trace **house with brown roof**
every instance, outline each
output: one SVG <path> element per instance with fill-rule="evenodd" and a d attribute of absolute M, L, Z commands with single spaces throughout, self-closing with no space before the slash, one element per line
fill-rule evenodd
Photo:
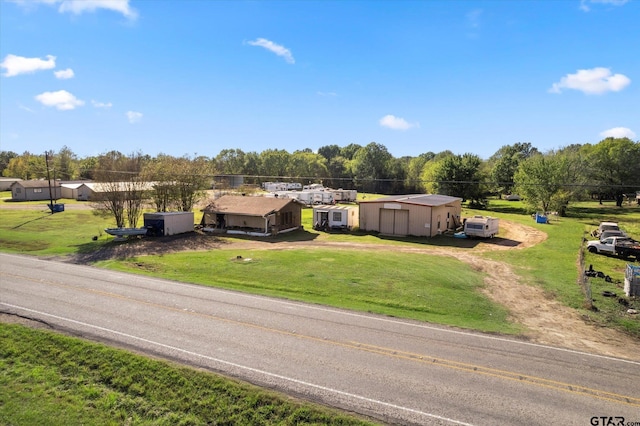
<path fill-rule="evenodd" d="M 59 182 L 52 180 L 50 185 L 48 180 L 22 180 L 12 183 L 10 187 L 13 201 L 37 201 L 54 199 L 55 200 L 62 198 L 61 193 L 61 187 Z"/>
<path fill-rule="evenodd" d="M 296 200 L 292 199 L 263 197 L 259 196 L 243 196 L 225 195 L 217 199 L 203 210 L 202 224 L 205 230 L 217 232 L 225 232 L 229 234 L 244 234 L 260 236 L 267 236 L 296 230 L 301 228 L 302 204 Z"/>
<path fill-rule="evenodd" d="M 411 195 L 397 195 L 359 202 L 359 230 L 378 232 L 385 235 L 405 236 L 410 235 L 431 237 L 445 232 L 449 230 L 454 230 L 461 225 L 460 217 L 462 199 L 445 195 L 427 194 L 415 194 Z"/>

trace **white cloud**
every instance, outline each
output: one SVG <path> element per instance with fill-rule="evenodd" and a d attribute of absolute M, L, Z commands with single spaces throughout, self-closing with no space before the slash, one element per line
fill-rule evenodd
<path fill-rule="evenodd" d="M 91 102 L 94 107 L 97 108 L 101 108 L 108 109 L 112 107 L 112 103 L 108 102 L 110 103 L 97 102 L 99 101 L 92 100 Z"/>
<path fill-rule="evenodd" d="M 579 8 L 585 12 L 589 12 L 591 9 L 590 4 L 601 4 L 617 6 L 622 6 L 630 0 L 581 0 Z"/>
<path fill-rule="evenodd" d="M 380 126 L 389 128 L 395 130 L 407 130 L 413 127 L 419 127 L 419 123 L 412 124 L 407 122 L 405 119 L 393 116 L 394 115 L 387 115 L 383 117 L 379 120 Z"/>
<path fill-rule="evenodd" d="M 3 75 L 7 77 L 18 76 L 16 75 L 32 73 L 37 71 L 55 68 L 55 63 L 56 57 L 51 55 L 47 55 L 45 60 L 38 58 L 30 58 L 9 54 L 8 54 L 0 65 L 0 67 L 6 69 L 6 71 Z"/>
<path fill-rule="evenodd" d="M 320 96 L 327 97 L 336 97 L 337 95 L 337 93 L 333 92 L 325 92 L 319 91 L 316 93 Z"/>
<path fill-rule="evenodd" d="M 38 3 L 52 6 L 60 4 L 58 10 L 61 13 L 69 12 L 78 15 L 87 12 L 94 12 L 99 9 L 105 9 L 120 13 L 130 20 L 135 20 L 137 17 L 137 13 L 129 4 L 129 0 L 13 0 L 13 2 L 27 8 L 31 8 Z"/>
<path fill-rule="evenodd" d="M 84 105 L 84 101 L 78 99 L 72 94 L 64 90 L 53 92 L 45 92 L 39 95 L 35 96 L 35 99 L 41 103 L 46 106 L 55 107 L 59 110 L 71 110 L 76 108 L 76 107 Z"/>
<path fill-rule="evenodd" d="M 74 77 L 74 71 L 69 68 L 65 70 L 55 71 L 54 72 L 55 77 L 59 79 L 70 79 Z"/>
<path fill-rule="evenodd" d="M 126 114 L 130 124 L 132 124 L 140 122 L 143 116 L 143 114 L 139 112 L 132 111 L 128 111 Z"/>
<path fill-rule="evenodd" d="M 558 83 L 554 83 L 548 91 L 552 93 L 561 93 L 563 89 L 569 89 L 578 90 L 588 94 L 600 94 L 611 91 L 617 92 L 623 89 L 630 84 L 631 80 L 623 74 L 612 74 L 610 69 L 602 67 L 596 67 L 596 68 L 584 70 L 579 70 L 574 74 L 568 74 L 562 78 Z"/>
<path fill-rule="evenodd" d="M 636 134 L 631 129 L 623 127 L 616 127 L 604 131 L 600 133 L 600 136 L 604 138 L 612 137 L 615 138 L 623 138 L 636 139 Z"/>
<path fill-rule="evenodd" d="M 284 58 L 286 62 L 293 64 L 295 61 L 290 50 L 269 40 L 263 38 L 259 38 L 254 41 L 249 41 L 248 44 L 255 46 L 259 46 L 264 48 Z"/>

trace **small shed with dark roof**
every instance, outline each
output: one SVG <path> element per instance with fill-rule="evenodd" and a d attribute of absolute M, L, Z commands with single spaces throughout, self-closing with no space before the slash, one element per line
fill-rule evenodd
<path fill-rule="evenodd" d="M 221 232 L 265 236 L 301 229 L 302 204 L 294 199 L 275 198 L 256 196 L 244 196 L 224 195 L 213 202 L 203 210 L 202 224 L 205 229 Z"/>
<path fill-rule="evenodd" d="M 10 187 L 13 201 L 36 201 L 49 200 L 52 198 L 56 200 L 61 198 L 61 187 L 59 182 L 52 180 L 50 184 L 48 180 L 21 180 L 13 183 Z"/>
<path fill-rule="evenodd" d="M 406 235 L 431 237 L 450 230 L 454 230 L 461 225 L 460 217 L 462 198 L 432 194 L 413 194 L 411 195 L 397 195 L 359 202 L 359 224 L 360 230 L 378 232 L 385 235 L 408 236 Z"/>

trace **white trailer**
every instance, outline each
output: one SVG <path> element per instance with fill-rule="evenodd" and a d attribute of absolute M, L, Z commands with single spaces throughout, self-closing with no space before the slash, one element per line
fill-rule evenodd
<path fill-rule="evenodd" d="M 335 202 L 355 202 L 357 197 L 357 190 L 332 189 L 328 191 L 333 194 Z"/>
<path fill-rule="evenodd" d="M 301 191 L 299 192 L 295 192 L 295 198 L 302 203 L 308 206 L 312 205 L 314 200 L 313 193 L 308 191 Z"/>
<path fill-rule="evenodd" d="M 469 237 L 475 237 L 492 238 L 499 233 L 499 219 L 494 217 L 486 216 L 477 215 L 465 219 L 463 230 L 464 234 Z"/>
<path fill-rule="evenodd" d="M 272 192 L 284 191 L 288 190 L 288 186 L 287 183 L 281 182 L 266 182 L 262 184 L 262 186 L 265 191 Z"/>
<path fill-rule="evenodd" d="M 194 231 L 194 212 L 157 212 L 155 213 L 144 213 L 143 216 L 144 226 L 147 230 L 147 235 L 154 236 L 166 236 Z"/>
<path fill-rule="evenodd" d="M 359 220 L 359 215 L 356 207 L 352 206 L 334 205 L 322 205 L 313 207 L 313 217 L 314 229 L 328 231 L 333 229 L 350 230 L 358 226 Z"/>

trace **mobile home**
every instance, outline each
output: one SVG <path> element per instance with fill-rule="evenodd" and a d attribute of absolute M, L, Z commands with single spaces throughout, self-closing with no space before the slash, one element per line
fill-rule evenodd
<path fill-rule="evenodd" d="M 357 209 L 353 206 L 327 205 L 313 206 L 313 217 L 314 229 L 320 230 L 341 229 L 351 230 L 358 226 L 358 222 L 359 218 Z"/>

